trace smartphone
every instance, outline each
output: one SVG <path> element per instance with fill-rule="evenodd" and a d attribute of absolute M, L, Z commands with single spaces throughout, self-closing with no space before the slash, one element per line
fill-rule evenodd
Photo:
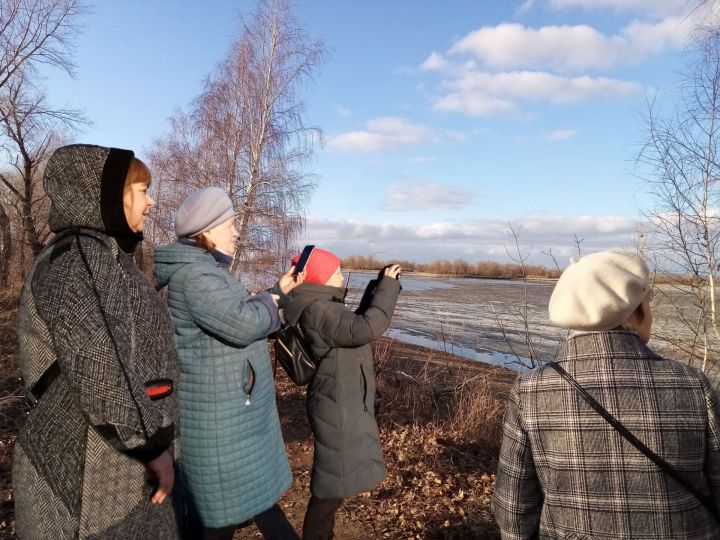
<path fill-rule="evenodd" d="M 306 245 L 303 250 L 295 266 L 294 272 L 295 276 L 303 271 L 310 256 L 315 246 L 313 245 Z"/>

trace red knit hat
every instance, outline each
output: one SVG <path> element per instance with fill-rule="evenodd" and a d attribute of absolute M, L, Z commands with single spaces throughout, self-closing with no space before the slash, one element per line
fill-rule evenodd
<path fill-rule="evenodd" d="M 319 248 L 314 248 L 306 264 L 305 269 L 306 276 L 304 282 L 325 285 L 330 278 L 341 264 L 341 260 L 333 254 Z M 300 253 L 291 260 L 293 266 L 299 261 Z"/>

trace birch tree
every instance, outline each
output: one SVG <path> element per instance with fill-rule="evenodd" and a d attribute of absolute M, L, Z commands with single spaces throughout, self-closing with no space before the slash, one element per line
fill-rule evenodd
<path fill-rule="evenodd" d="M 720 28 L 706 27 L 699 30 L 690 55 L 692 62 L 680 88 L 677 106 L 669 113 L 664 114 L 657 102 L 650 103 L 646 124 L 647 139 L 639 160 L 651 169 L 650 189 L 654 206 L 649 213 L 650 230 L 648 247 L 662 268 L 676 274 L 685 274 L 686 278 L 667 291 L 664 300 L 673 304 L 679 321 L 693 338 L 689 340 L 679 340 L 669 336 L 664 337 L 689 357 L 701 358 L 703 370 L 709 361 L 717 360 L 720 349 L 720 331 L 718 327 L 718 262 L 720 243 L 720 163 L 718 159 L 720 127 Z M 685 300 L 689 292 L 693 300 L 689 306 Z"/>
<path fill-rule="evenodd" d="M 320 130 L 305 123 L 304 104 L 297 96 L 321 61 L 325 51 L 324 45 L 308 36 L 294 17 L 286 0 L 267 0 L 261 2 L 252 16 L 242 24 L 239 35 L 220 64 L 206 80 L 202 94 L 194 101 L 189 112 L 179 112 L 171 118 L 171 133 L 155 144 L 150 159 L 155 178 L 158 211 L 150 232 L 155 242 L 172 240 L 172 218 L 175 208 L 191 190 L 212 185 L 223 187 L 235 205 L 239 235 L 232 270 L 242 264 L 244 272 L 252 269 L 270 273 L 285 265 L 297 234 L 302 229 L 304 208 L 313 187 L 312 179 L 305 169 L 316 142 L 321 140 Z"/>

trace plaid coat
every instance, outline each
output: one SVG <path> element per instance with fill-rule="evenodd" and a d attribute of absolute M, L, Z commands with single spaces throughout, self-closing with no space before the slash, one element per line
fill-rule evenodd
<path fill-rule="evenodd" d="M 608 539 L 631 538 L 720 539 L 720 527 L 692 494 L 665 474 L 602 419 L 554 370 L 542 367 L 519 375 L 509 398 L 492 508 L 503 538 L 579 538 Z M 615 331 L 577 334 L 566 341 L 558 360 L 566 370 L 620 421 L 646 445 L 692 481 L 698 490 L 720 502 L 720 420 L 717 398 L 704 375 L 692 367 L 657 356 L 633 333 Z"/>

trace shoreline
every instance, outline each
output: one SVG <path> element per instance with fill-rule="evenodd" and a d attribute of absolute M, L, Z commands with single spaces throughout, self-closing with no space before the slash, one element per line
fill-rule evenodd
<path fill-rule="evenodd" d="M 505 366 L 467 358 L 449 353 L 401 341 L 384 335 L 373 344 L 374 359 L 376 366 L 385 348 L 389 354 L 390 363 L 396 366 L 402 366 L 403 363 L 410 362 L 420 364 L 430 364 L 436 368 L 444 368 L 448 371 L 470 376 L 474 379 L 479 378 L 484 379 L 496 397 L 505 398 L 509 392 L 515 380 L 520 373 Z"/>

